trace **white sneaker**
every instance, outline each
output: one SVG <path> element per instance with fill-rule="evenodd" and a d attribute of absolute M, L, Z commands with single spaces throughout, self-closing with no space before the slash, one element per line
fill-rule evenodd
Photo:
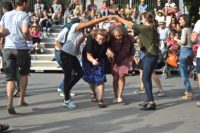
<path fill-rule="evenodd" d="M 64 100 L 63 106 L 71 109 L 76 108 L 78 107 L 73 103 L 73 101 L 69 99 L 70 100 L 66 101 Z"/>
<path fill-rule="evenodd" d="M 59 88 L 57 88 L 57 92 L 60 93 L 61 93 L 62 90 Z"/>

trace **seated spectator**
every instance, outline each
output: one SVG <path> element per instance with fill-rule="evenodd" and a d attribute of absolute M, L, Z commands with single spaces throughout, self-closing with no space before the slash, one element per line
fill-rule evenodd
<path fill-rule="evenodd" d="M 118 13 L 119 9 L 119 5 L 115 3 L 115 0 L 110 0 L 110 4 L 109 11 L 110 14 L 115 14 L 116 15 Z"/>
<path fill-rule="evenodd" d="M 43 11 L 44 9 L 44 4 L 39 1 L 41 0 L 36 0 L 36 3 L 34 5 L 34 12 L 37 13 L 38 12 L 38 8 L 42 14 Z"/>
<path fill-rule="evenodd" d="M 48 10 L 44 10 L 43 12 L 44 16 L 40 19 L 41 31 L 43 32 L 44 27 L 45 28 L 47 33 L 48 32 L 50 31 L 51 24 L 52 22 L 50 21 L 52 21 L 50 17 L 48 16 L 47 11 Z"/>
<path fill-rule="evenodd" d="M 155 18 L 158 22 L 159 23 L 165 21 L 165 17 L 163 12 L 164 11 L 160 10 L 159 11 L 158 10 Z"/>
<path fill-rule="evenodd" d="M 126 9 L 125 7 L 124 11 L 126 18 L 130 18 L 131 14 L 131 7 L 130 9 L 129 4 L 126 4 Z"/>
<path fill-rule="evenodd" d="M 140 5 L 138 7 L 139 17 L 140 15 L 140 21 L 142 18 L 141 17 L 142 13 L 147 12 L 148 5 L 146 3 L 145 5 L 145 0 L 140 0 Z"/>
<path fill-rule="evenodd" d="M 54 0 L 52 6 L 53 9 L 55 14 L 54 13 L 53 19 L 57 24 L 61 22 L 62 12 L 62 6 L 59 2 L 58 4 L 58 0 Z"/>
<path fill-rule="evenodd" d="M 32 24 L 32 25 L 30 29 L 30 33 L 32 37 L 33 43 L 33 49 L 38 50 L 39 49 L 39 45 L 41 40 L 40 37 L 41 37 L 41 33 L 39 29 L 40 29 L 38 24 L 36 23 Z"/>
<path fill-rule="evenodd" d="M 53 20 L 53 19 L 55 15 L 53 7 L 49 6 L 47 10 L 47 14 L 50 19 Z"/>
<path fill-rule="evenodd" d="M 166 17 L 166 25 L 168 26 L 171 19 L 172 15 L 173 14 L 177 12 L 176 7 L 175 9 L 176 4 L 171 1 L 173 0 L 168 0 L 168 1 L 165 5 L 164 9 Z"/>
<path fill-rule="evenodd" d="M 160 50 L 163 52 L 165 52 L 166 48 L 166 44 L 165 46 L 170 30 L 165 26 L 165 22 L 163 21 L 162 20 L 159 24 L 158 30 L 160 43 Z"/>
<path fill-rule="evenodd" d="M 155 8 L 154 7 L 154 12 L 156 16 L 158 12 L 159 11 L 161 10 L 162 12 L 164 8 L 162 4 L 161 0 L 157 0 L 157 4 Z"/>
<path fill-rule="evenodd" d="M 136 22 L 138 20 L 138 16 L 137 7 L 135 5 L 132 9 L 131 16 L 133 22 Z"/>
<path fill-rule="evenodd" d="M 76 6 L 73 12 L 74 17 L 80 17 L 82 13 L 79 5 L 76 5 Z"/>
<path fill-rule="evenodd" d="M 87 6 L 87 10 L 89 14 L 92 18 L 94 18 L 96 13 L 97 7 L 97 6 L 98 5 L 94 4 L 94 0 L 90 0 L 91 3 Z"/>
<path fill-rule="evenodd" d="M 71 11 L 70 6 L 69 8 L 67 4 L 66 7 L 64 14 L 64 23 L 65 25 L 72 14 L 72 9 Z"/>
<path fill-rule="evenodd" d="M 177 34 L 175 31 L 171 31 L 169 34 L 167 41 L 167 46 L 168 46 L 172 47 L 169 49 L 171 49 L 175 52 L 177 52 L 179 48 L 179 44 L 178 46 L 177 41 L 174 40 L 174 37 L 178 35 Z"/>
<path fill-rule="evenodd" d="M 171 32 L 173 30 L 177 32 L 175 33 L 179 33 L 181 30 L 180 25 L 175 15 L 173 15 L 171 19 L 170 23 L 168 27 L 170 30 Z"/>
<path fill-rule="evenodd" d="M 104 16 L 108 16 L 109 7 L 106 2 L 107 1 L 103 0 L 101 8 L 101 14 Z"/>

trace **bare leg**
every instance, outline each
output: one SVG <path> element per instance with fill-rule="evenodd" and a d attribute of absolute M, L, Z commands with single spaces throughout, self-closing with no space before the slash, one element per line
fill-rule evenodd
<path fill-rule="evenodd" d="M 125 84 L 125 76 L 121 77 L 120 77 L 118 81 L 119 88 L 118 93 L 118 99 L 121 98 L 122 100 L 123 95 L 122 97 L 123 93 L 123 92 Z"/>
<path fill-rule="evenodd" d="M 105 86 L 104 83 L 102 83 L 98 85 L 97 88 L 97 93 L 98 101 L 105 99 L 103 98 L 104 96 L 104 90 Z"/>
<path fill-rule="evenodd" d="M 95 95 L 96 95 L 95 89 L 95 85 L 92 85 L 90 84 L 91 93 Z"/>
<path fill-rule="evenodd" d="M 152 74 L 152 77 L 155 83 L 159 89 L 160 92 L 163 92 L 164 91 L 161 84 L 160 80 L 155 72 L 155 70 Z"/>
<path fill-rule="evenodd" d="M 114 94 L 114 98 L 117 98 L 118 96 L 118 82 L 119 78 L 117 76 L 113 76 L 113 88 Z"/>
<path fill-rule="evenodd" d="M 28 75 L 21 75 L 20 78 L 20 92 L 19 105 L 24 106 L 28 105 L 27 104 L 25 101 L 26 89 L 27 89 L 28 79 Z"/>
<path fill-rule="evenodd" d="M 15 81 L 14 80 L 12 81 L 7 81 L 7 87 L 6 85 L 7 92 L 8 102 L 8 106 L 7 104 L 8 109 L 14 108 L 13 107 L 13 96 L 15 85 Z"/>

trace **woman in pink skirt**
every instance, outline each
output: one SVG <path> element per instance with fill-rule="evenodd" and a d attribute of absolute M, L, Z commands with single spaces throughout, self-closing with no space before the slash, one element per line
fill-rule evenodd
<path fill-rule="evenodd" d="M 110 30 L 111 37 L 110 42 L 110 49 L 112 52 L 113 53 L 112 56 L 109 56 L 108 54 L 109 59 L 111 62 L 111 70 L 113 78 L 113 82 L 114 98 L 113 103 L 123 103 L 123 92 L 125 84 L 125 78 L 129 71 L 130 71 L 133 69 L 132 67 L 134 51 L 134 47 L 132 42 L 133 42 L 131 38 L 128 34 L 127 30 L 121 26 L 112 26 Z"/>

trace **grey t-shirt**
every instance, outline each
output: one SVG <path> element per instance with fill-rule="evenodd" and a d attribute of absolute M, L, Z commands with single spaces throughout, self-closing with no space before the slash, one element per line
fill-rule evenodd
<path fill-rule="evenodd" d="M 192 48 L 192 43 L 190 38 L 192 30 L 190 28 L 186 28 L 186 27 L 182 29 L 181 38 L 179 42 L 178 42 L 181 46 L 181 48 L 185 47 L 188 48 Z"/>
<path fill-rule="evenodd" d="M 76 56 L 79 54 L 80 50 L 80 46 L 81 44 L 84 40 L 84 35 L 82 31 L 77 31 L 75 30 L 79 23 L 76 23 L 71 26 L 73 27 L 71 27 L 67 37 L 67 39 L 62 48 L 62 52 L 63 51 L 71 55 Z"/>
<path fill-rule="evenodd" d="M 9 35 L 5 37 L 5 42 L 4 49 L 28 49 L 28 46 L 26 41 L 23 35 L 22 30 L 22 25 L 26 23 L 27 24 L 31 25 L 31 21 L 30 17 L 26 12 L 13 10 L 14 11 L 12 11 L 5 13 L 0 22 L 0 25 L 4 27 L 9 30 L 10 34 Z"/>

